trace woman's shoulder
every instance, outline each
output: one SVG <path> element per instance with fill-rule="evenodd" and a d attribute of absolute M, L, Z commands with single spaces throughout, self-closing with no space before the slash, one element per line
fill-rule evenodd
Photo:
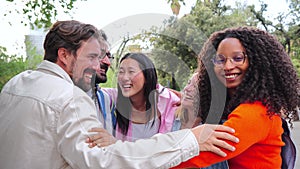
<path fill-rule="evenodd" d="M 270 120 L 270 116 L 267 112 L 267 108 L 266 106 L 261 103 L 263 102 L 255 101 L 257 102 L 249 103 L 243 103 L 241 104 L 229 114 L 228 118 L 236 117 L 237 118 L 241 121 L 243 121 L 243 119 L 248 122 L 251 121 L 259 123 L 260 122 L 265 122 Z M 277 118 L 280 119 L 280 117 L 276 115 L 274 115 L 276 119 Z"/>
<path fill-rule="evenodd" d="M 267 111 L 267 107 L 266 106 L 261 103 L 263 102 L 258 101 L 254 101 L 256 102 L 250 103 L 248 102 L 240 104 L 236 109 L 239 110 L 247 110 L 247 112 L 265 112 Z"/>
<path fill-rule="evenodd" d="M 157 90 L 159 94 L 159 98 L 163 99 L 172 100 L 176 102 L 181 100 L 180 99 L 174 92 L 173 92 L 168 88 L 163 86 L 160 84 L 157 85 Z"/>

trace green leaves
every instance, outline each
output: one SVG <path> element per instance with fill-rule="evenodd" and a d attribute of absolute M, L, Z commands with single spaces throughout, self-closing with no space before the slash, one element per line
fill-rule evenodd
<path fill-rule="evenodd" d="M 15 55 L 11 56 L 7 54 L 6 53 L 6 48 L 0 46 L 0 89 L 2 89 L 2 88 L 7 81 L 15 75 L 24 70 L 25 70 L 25 65 L 23 64 L 24 62 L 22 57 L 18 57 Z"/>
<path fill-rule="evenodd" d="M 34 29 L 35 27 L 40 28 L 49 28 L 52 24 L 55 19 L 56 21 L 56 18 L 58 14 L 58 9 L 62 10 L 64 14 L 69 14 L 69 13 L 74 7 L 74 3 L 78 0 L 30 0 L 28 1 L 18 1 L 18 5 L 23 5 L 19 3 L 23 3 L 24 8 L 19 11 L 18 9 L 15 9 L 17 13 L 24 14 L 24 19 L 20 22 L 24 23 L 25 26 L 29 24 L 31 29 Z M 8 10 L 8 14 L 4 14 L 6 15 L 10 15 L 14 12 Z M 12 3 L 17 1 L 16 0 L 5 0 Z"/>

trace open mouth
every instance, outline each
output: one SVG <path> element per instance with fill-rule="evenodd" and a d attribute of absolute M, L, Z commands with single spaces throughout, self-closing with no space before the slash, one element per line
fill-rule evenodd
<path fill-rule="evenodd" d="M 91 69 L 86 69 L 84 72 L 83 76 L 85 80 L 91 82 L 93 77 L 94 74 L 95 76 L 95 71 Z"/>
<path fill-rule="evenodd" d="M 192 101 L 196 98 L 192 95 L 190 94 L 185 94 L 183 98 L 184 100 L 188 100 Z"/>
<path fill-rule="evenodd" d="M 241 73 L 233 73 L 229 74 L 225 74 L 224 76 L 226 80 L 233 80 L 237 78 L 240 74 Z"/>
<path fill-rule="evenodd" d="M 92 79 L 92 74 L 85 74 L 84 77 L 88 79 Z"/>
<path fill-rule="evenodd" d="M 120 86 L 124 89 L 128 89 L 132 88 L 132 85 L 130 84 L 124 84 L 126 85 L 122 85 Z"/>

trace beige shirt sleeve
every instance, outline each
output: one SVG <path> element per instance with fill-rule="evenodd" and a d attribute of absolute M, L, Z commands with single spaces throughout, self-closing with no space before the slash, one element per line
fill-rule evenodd
<path fill-rule="evenodd" d="M 119 141 L 112 145 L 104 148 L 100 148 L 96 147 L 91 149 L 85 141 L 89 134 L 87 130 L 93 127 L 99 127 L 100 123 L 97 119 L 95 111 L 95 107 L 87 95 L 82 93 L 75 88 L 74 91 L 74 100 L 70 101 L 58 119 L 57 128 L 58 136 L 57 138 L 59 151 L 63 157 L 72 168 L 78 168 L 82 169 L 87 168 L 139 168 L 147 169 L 160 168 L 169 168 L 189 159 L 199 154 L 199 148 L 196 139 L 190 130 L 188 129 L 166 134 L 158 134 L 149 139 L 144 139 L 133 142 L 125 142 Z"/>

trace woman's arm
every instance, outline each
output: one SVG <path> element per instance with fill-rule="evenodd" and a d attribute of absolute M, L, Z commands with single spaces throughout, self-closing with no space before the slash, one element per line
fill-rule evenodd
<path fill-rule="evenodd" d="M 229 116 L 227 121 L 223 125 L 231 127 L 236 131 L 234 135 L 239 138 L 240 142 L 236 144 L 234 143 L 226 142 L 234 146 L 235 146 L 236 150 L 232 152 L 222 149 L 227 155 L 226 157 L 221 157 L 209 152 L 204 152 L 197 156 L 187 161 L 182 163 L 178 166 L 174 167 L 175 168 L 204 167 L 209 166 L 218 162 L 230 159 L 237 156 L 245 151 L 250 147 L 261 140 L 267 137 L 272 126 L 281 126 L 280 121 L 280 117 L 276 117 L 274 116 L 272 120 L 267 114 L 266 109 L 263 105 L 259 103 L 259 104 L 254 103 L 252 104 L 242 104 L 235 109 Z"/>

